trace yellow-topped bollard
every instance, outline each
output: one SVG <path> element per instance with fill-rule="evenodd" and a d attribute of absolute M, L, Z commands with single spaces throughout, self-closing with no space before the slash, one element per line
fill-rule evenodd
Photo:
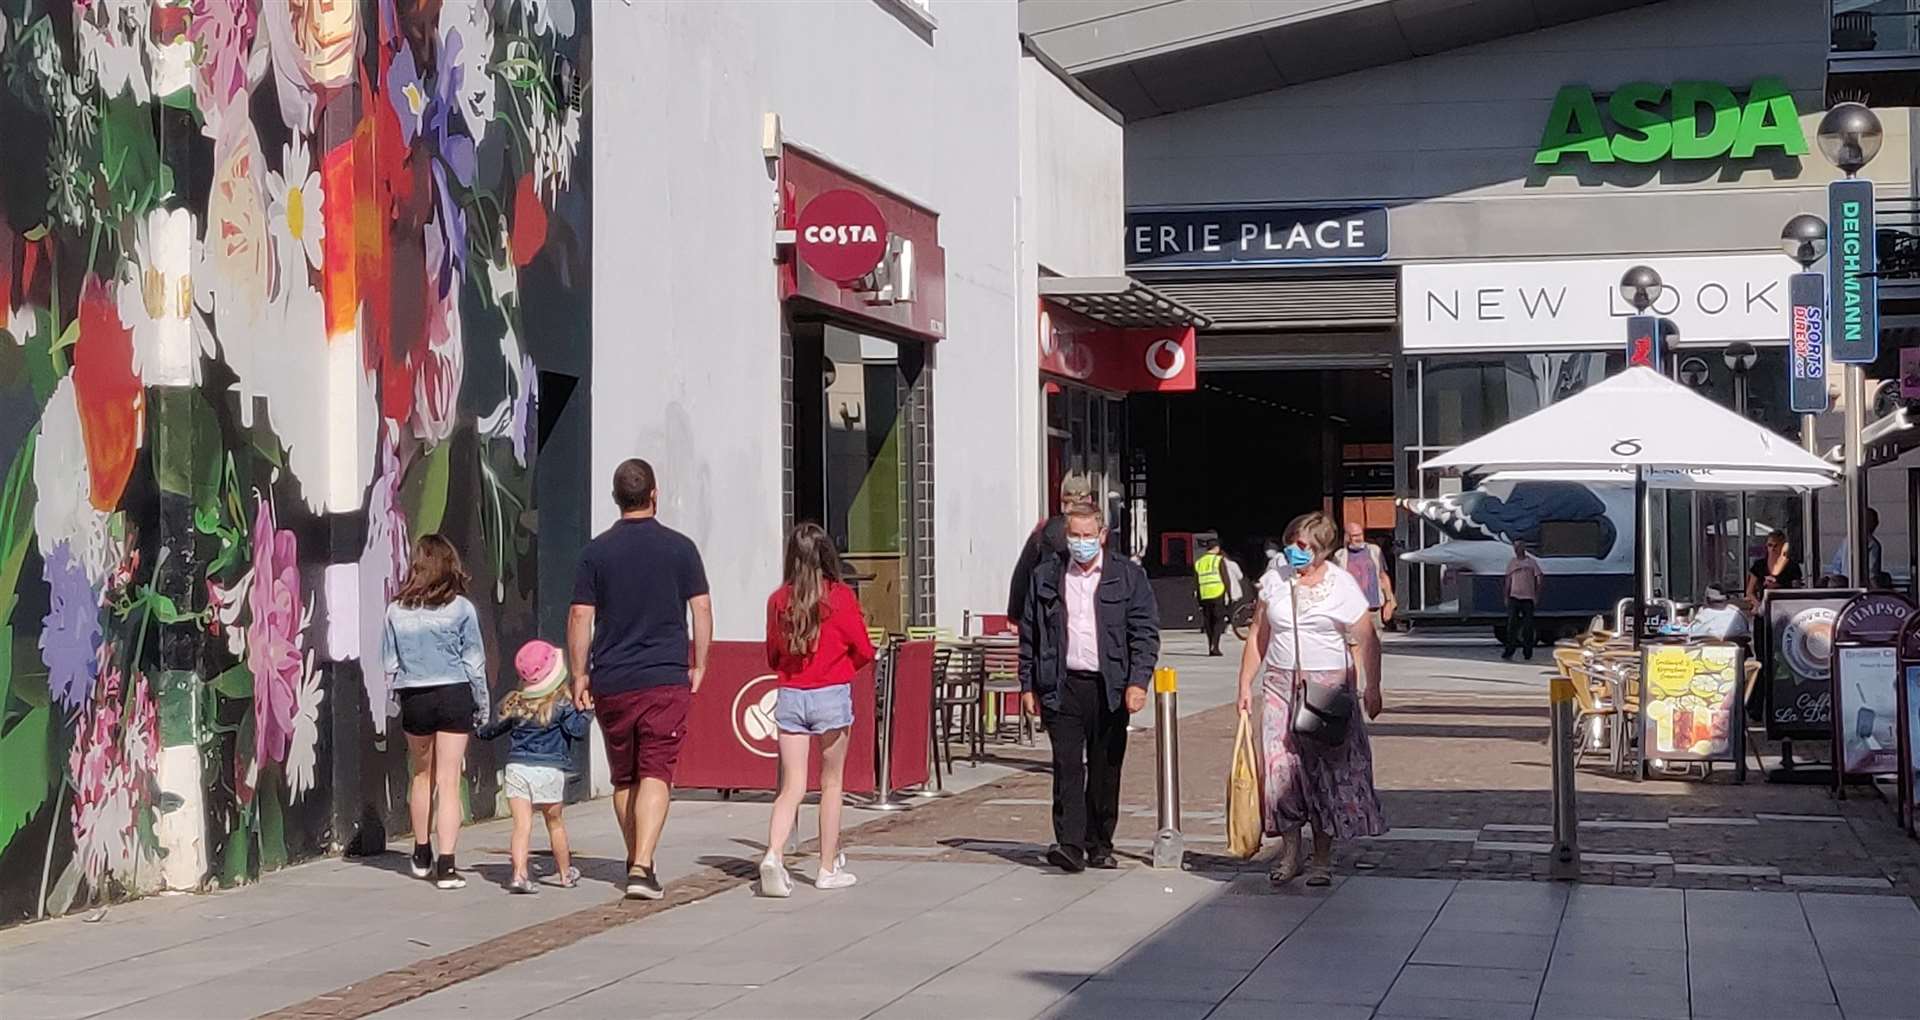
<path fill-rule="evenodd" d="M 1184 862 L 1184 840 L 1181 830 L 1180 791 L 1177 721 L 1177 670 L 1162 665 L 1154 670 L 1153 679 L 1155 710 L 1157 801 L 1157 831 L 1153 852 L 1153 866 L 1157 868 L 1181 868 Z"/>

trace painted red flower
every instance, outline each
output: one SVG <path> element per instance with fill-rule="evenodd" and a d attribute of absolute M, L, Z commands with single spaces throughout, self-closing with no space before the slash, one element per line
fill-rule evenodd
<path fill-rule="evenodd" d="M 516 189 L 511 234 L 512 257 L 516 265 L 523 267 L 531 263 L 545 243 L 548 230 L 548 215 L 537 194 L 533 174 L 520 176 Z"/>
<path fill-rule="evenodd" d="M 82 286 L 79 304 L 79 335 L 73 350 L 73 377 L 81 427 L 90 475 L 90 502 L 104 513 L 116 509 L 134 466 L 143 435 L 143 389 L 134 368 L 132 331 L 122 323 L 114 294 L 102 279 L 88 274 Z"/>

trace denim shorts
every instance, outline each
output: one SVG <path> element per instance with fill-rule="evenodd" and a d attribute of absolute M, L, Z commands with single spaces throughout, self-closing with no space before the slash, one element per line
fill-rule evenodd
<path fill-rule="evenodd" d="M 774 718 L 779 731 L 787 733 L 821 734 L 851 727 L 854 719 L 851 684 L 840 684 L 816 689 L 782 688 L 778 690 Z"/>

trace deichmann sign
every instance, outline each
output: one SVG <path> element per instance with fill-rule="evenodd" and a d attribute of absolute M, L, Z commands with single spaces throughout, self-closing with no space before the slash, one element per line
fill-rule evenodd
<path fill-rule="evenodd" d="M 1227 209 L 1144 209 L 1128 211 L 1126 223 L 1126 261 L 1131 267 L 1234 266 L 1311 262 L 1379 260 L 1387 255 L 1388 219 L 1384 206 L 1327 208 L 1267 207 Z"/>
<path fill-rule="evenodd" d="M 1402 267 L 1400 303 L 1403 349 L 1412 352 L 1514 350 L 1619 349 L 1624 321 L 1635 312 L 1618 294 L 1618 283 L 1627 269 L 1642 264 L 1656 268 L 1667 287 L 1650 313 L 1676 321 L 1679 336 L 1669 339 L 1675 348 L 1724 344 L 1736 340 L 1764 343 L 1786 340 L 1787 279 L 1796 265 L 1782 253 L 1741 256 L 1610 259 L 1553 261 L 1412 264 Z"/>
<path fill-rule="evenodd" d="M 1833 361 L 1844 364 L 1865 364 L 1877 360 L 1879 339 L 1877 293 L 1877 247 L 1874 232 L 1874 198 L 1872 181 L 1860 179 L 1833 181 L 1829 186 L 1829 244 L 1831 295 L 1829 308 L 1832 325 L 1831 338 Z"/>
<path fill-rule="evenodd" d="M 1671 90 L 1655 83 L 1635 82 L 1619 86 L 1606 100 L 1612 131 L 1604 123 L 1593 90 L 1585 85 L 1566 85 L 1557 93 L 1533 163 L 1550 167 L 1570 155 L 1583 155 L 1590 163 L 1654 163 L 1669 157 L 1676 160 L 1749 159 L 1770 148 L 1788 156 L 1803 156 L 1810 150 L 1791 94 L 1778 78 L 1761 78 L 1751 85 L 1744 103 L 1725 84 L 1695 81 L 1675 83 Z"/>
<path fill-rule="evenodd" d="M 872 271 L 886 254 L 889 234 L 885 216 L 871 198 L 857 191 L 842 188 L 826 191 L 816 196 L 801 209 L 795 228 L 795 246 L 799 255 L 812 269 L 828 279 L 844 284 L 858 280 Z"/>
<path fill-rule="evenodd" d="M 1796 273 L 1789 277 L 1788 288 L 1790 306 L 1789 321 L 1790 353 L 1789 362 L 1789 390 L 1790 410 L 1796 413 L 1823 413 L 1829 409 L 1830 401 L 1825 372 L 1826 350 L 1825 277 L 1818 273 Z"/>

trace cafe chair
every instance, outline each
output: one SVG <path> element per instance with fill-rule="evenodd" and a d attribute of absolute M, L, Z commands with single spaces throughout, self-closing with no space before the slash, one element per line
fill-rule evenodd
<path fill-rule="evenodd" d="M 965 744 L 970 765 L 976 765 L 985 752 L 980 719 L 984 697 L 983 687 L 982 651 L 970 643 L 944 642 L 936 646 L 935 684 L 933 697 L 939 758 L 943 758 L 949 775 L 953 772 L 953 744 L 956 734 Z"/>
<path fill-rule="evenodd" d="M 1010 638 L 985 638 L 978 640 L 983 653 L 982 694 L 994 711 L 992 728 L 995 739 L 1012 739 L 1030 747 L 1036 743 L 1032 717 L 1027 715 L 1020 698 L 1021 690 L 1018 673 L 1019 651 L 1017 640 Z M 1013 707 L 1012 720 L 1005 708 L 1010 701 Z"/>

